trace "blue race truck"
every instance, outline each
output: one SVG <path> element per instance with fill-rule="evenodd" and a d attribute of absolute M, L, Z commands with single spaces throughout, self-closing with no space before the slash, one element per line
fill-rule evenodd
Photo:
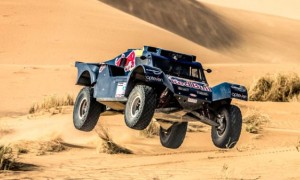
<path fill-rule="evenodd" d="M 82 131 L 91 131 L 95 126 L 100 116 L 119 114 L 124 114 L 125 123 L 130 128 L 138 130 L 143 130 L 148 126 L 154 117 L 160 125 L 160 138 L 161 144 L 165 147 L 174 149 L 180 147 L 184 140 L 186 134 L 188 122 L 193 121 L 198 121 L 211 126 L 211 135 L 214 145 L 220 148 L 231 148 L 235 146 L 240 136 L 242 125 L 242 115 L 240 109 L 236 106 L 231 104 L 232 98 L 248 101 L 247 89 L 243 86 L 226 82 L 210 88 L 204 73 L 211 73 L 212 69 L 204 69 L 200 63 L 196 61 L 196 56 L 184 54 L 145 45 L 143 49 L 129 49 L 115 58 L 102 63 L 90 63 L 76 62 L 75 65 L 78 70 L 77 85 L 84 86 L 78 95 L 74 107 L 73 120 L 75 128 Z"/>

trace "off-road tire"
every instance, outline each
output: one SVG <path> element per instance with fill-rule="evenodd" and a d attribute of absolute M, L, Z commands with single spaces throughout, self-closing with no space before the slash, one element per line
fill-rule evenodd
<path fill-rule="evenodd" d="M 176 149 L 180 147 L 183 142 L 184 141 L 187 130 L 187 127 L 188 123 L 186 122 L 184 122 L 179 124 L 177 123 L 173 125 L 167 130 L 164 130 L 161 126 L 160 131 L 160 141 L 162 145 L 163 146 L 167 148 Z"/>
<path fill-rule="evenodd" d="M 240 110 L 237 106 L 233 105 L 228 105 L 230 106 L 221 107 L 218 112 L 222 115 L 224 116 L 224 120 L 226 124 L 225 128 L 224 128 L 223 132 L 218 131 L 217 127 L 212 127 L 211 132 L 211 134 L 212 140 L 215 146 L 219 148 L 232 148 L 235 146 L 239 139 L 242 127 L 242 115 Z"/>
<path fill-rule="evenodd" d="M 156 105 L 156 94 L 153 88 L 149 86 L 145 85 L 136 85 L 131 92 L 128 98 L 125 109 L 125 122 L 128 127 L 134 129 L 138 130 L 142 130 L 146 128 L 150 123 L 155 111 Z"/>
<path fill-rule="evenodd" d="M 102 104 L 96 101 L 96 100 L 93 96 L 93 89 L 88 87 L 83 87 L 85 88 L 82 88 L 77 97 L 75 103 L 73 113 L 73 122 L 76 129 L 87 132 L 93 130 L 97 123 L 101 113 L 105 111 L 106 107 Z"/>

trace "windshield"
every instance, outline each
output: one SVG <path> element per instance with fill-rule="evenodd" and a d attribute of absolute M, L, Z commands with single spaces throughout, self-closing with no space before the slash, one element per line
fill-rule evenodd
<path fill-rule="evenodd" d="M 200 81 L 205 82 L 205 78 L 202 71 L 201 66 L 196 65 L 191 63 L 184 63 L 177 61 L 170 61 L 166 59 L 156 58 L 158 57 L 153 56 L 153 64 L 154 66 L 159 68 L 166 74 L 192 80 L 196 81 Z"/>
<path fill-rule="evenodd" d="M 185 64 L 179 63 L 173 63 L 173 64 L 169 73 L 171 75 L 187 79 L 198 81 L 202 81 L 204 80 L 203 78 L 199 67 L 197 67 Z"/>

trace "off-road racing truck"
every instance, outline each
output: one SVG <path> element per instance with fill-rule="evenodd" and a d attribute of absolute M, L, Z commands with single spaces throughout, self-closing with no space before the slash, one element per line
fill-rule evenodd
<path fill-rule="evenodd" d="M 204 72 L 210 73 L 211 69 L 203 69 L 202 64 L 196 61 L 196 56 L 184 54 L 145 45 L 143 49 L 130 49 L 122 54 L 111 60 L 101 63 L 90 63 L 76 62 L 75 65 L 78 69 L 77 85 L 85 86 L 79 93 L 75 103 L 73 115 L 73 120 L 75 128 L 82 131 L 91 131 L 96 125 L 100 115 L 124 114 L 125 123 L 130 128 L 138 130 L 143 130 L 148 126 L 154 117 L 160 125 L 160 141 L 163 146 L 169 148 L 177 148 L 181 146 L 186 134 L 188 122 L 193 121 L 199 121 L 211 126 L 211 135 L 214 145 L 220 148 L 230 148 L 234 147 L 240 136 L 242 124 L 242 115 L 240 109 L 236 106 L 231 104 L 232 98 L 236 98 L 242 100 L 248 100 L 247 89 L 243 86 L 224 82 L 211 88 L 208 85 Z"/>

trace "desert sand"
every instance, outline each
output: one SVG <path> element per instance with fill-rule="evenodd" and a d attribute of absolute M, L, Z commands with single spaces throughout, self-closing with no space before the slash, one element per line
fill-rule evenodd
<path fill-rule="evenodd" d="M 279 103 L 273 102 L 233 102 L 241 107 L 244 116 L 249 110 L 255 109 L 268 115 L 270 119 L 261 134 L 250 134 L 243 129 L 240 141 L 233 150 L 220 150 L 213 146 L 210 136 L 210 129 L 205 126 L 201 132 L 188 133 L 183 145 L 178 150 L 170 150 L 160 146 L 159 137 L 147 138 L 140 136 L 139 132 L 127 128 L 122 116 L 101 117 L 99 123 L 108 128 L 113 139 L 119 144 L 133 151 L 133 155 L 110 155 L 98 152 L 97 148 L 101 141 L 95 131 L 85 133 L 77 131 L 72 125 L 72 107 L 67 107 L 63 113 L 55 114 L 48 113 L 31 115 L 27 114 L 32 104 L 52 95 L 64 96 L 68 94 L 76 96 L 81 87 L 75 86 L 77 72 L 74 66 L 74 61 L 99 62 L 112 58 L 129 48 L 139 48 L 145 45 L 150 45 L 181 52 L 195 54 L 204 67 L 213 68 L 213 73 L 206 75 L 211 86 L 225 81 L 239 83 L 249 87 L 254 80 L 268 73 L 285 72 L 294 72 L 300 74 L 300 22 L 297 16 L 286 18 L 278 14 L 269 13 L 266 9 L 256 9 L 260 13 L 228 8 L 225 3 L 219 6 L 203 3 L 200 8 L 183 1 L 184 9 L 207 19 L 197 21 L 187 14 L 182 15 L 188 23 L 192 23 L 199 28 L 194 31 L 186 31 L 177 25 L 172 26 L 170 22 L 182 24 L 182 19 L 160 17 L 160 13 L 140 13 L 152 7 L 150 2 L 135 8 L 136 1 L 131 1 L 124 8 L 119 0 L 105 5 L 106 0 L 68 0 L 56 1 L 46 0 L 42 1 L 32 0 L 0 0 L 0 77 L 1 81 L 0 126 L 0 144 L 21 145 L 33 149 L 28 153 L 19 155 L 18 162 L 33 164 L 35 168 L 28 171 L 10 171 L 0 172 L 0 179 L 156 179 L 300 179 L 300 159 L 298 146 L 300 142 L 300 102 Z M 39 144 L 58 139 L 67 147 L 65 151 L 42 154 L 37 153 Z M 166 14 L 174 13 L 174 2 L 169 6 L 161 5 Z M 205 36 L 205 32 L 216 32 L 218 36 Z M 199 31 L 203 40 L 195 40 Z M 289 4 L 282 4 L 282 9 L 289 8 Z M 217 16 L 219 24 L 211 20 Z M 223 28 L 231 31 L 224 34 Z M 236 39 L 231 43 L 232 34 Z M 208 37 L 215 37 L 214 42 Z M 210 12 L 208 17 L 204 12 Z"/>
<path fill-rule="evenodd" d="M 289 0 L 288 3 L 284 0 L 275 0 L 277 1 L 269 0 L 254 0 L 250 1 L 244 0 L 237 1 L 231 0 L 201 0 L 201 2 L 205 2 L 231 8 L 242 9 L 244 10 L 258 12 L 263 14 L 267 14 L 284 17 L 294 19 L 300 19 L 300 13 L 298 10 L 299 5 L 300 5 L 298 0 Z"/>

